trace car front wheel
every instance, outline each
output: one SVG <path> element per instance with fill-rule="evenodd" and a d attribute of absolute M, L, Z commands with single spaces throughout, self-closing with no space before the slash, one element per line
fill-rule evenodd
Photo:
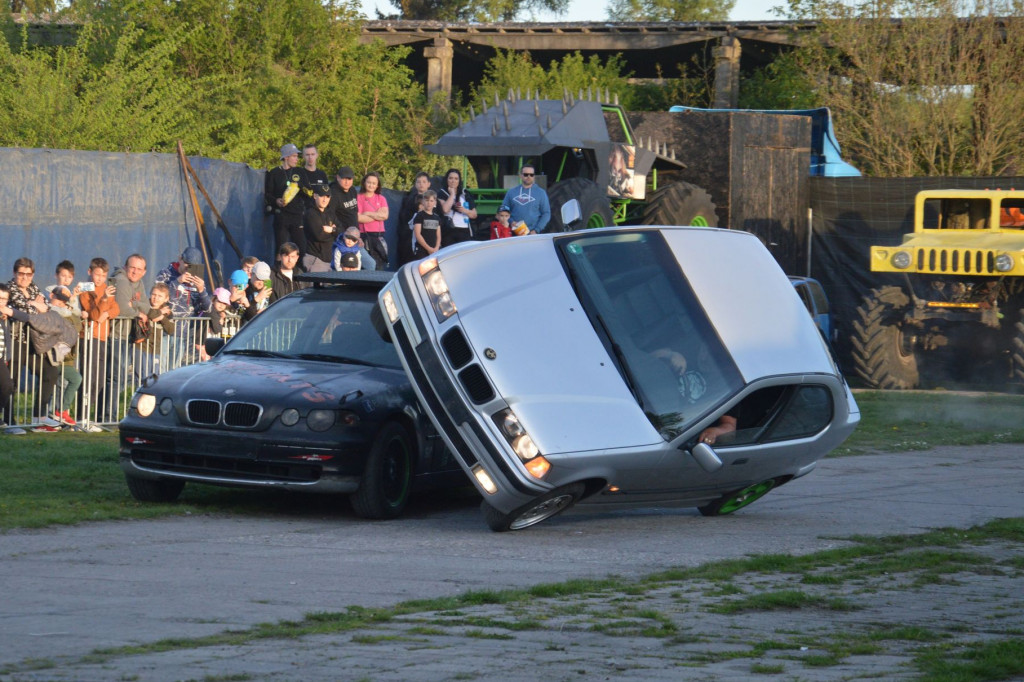
<path fill-rule="evenodd" d="M 134 499 L 143 502 L 149 502 L 166 503 L 173 502 L 178 498 L 184 487 L 185 481 L 173 479 L 160 479 L 156 480 L 140 478 L 126 474 L 126 482 L 129 490 Z"/>
<path fill-rule="evenodd" d="M 385 425 L 377 435 L 366 464 L 358 489 L 351 497 L 352 507 L 358 516 L 368 519 L 393 519 L 401 514 L 408 501 L 412 481 L 413 451 L 407 431 L 399 424 L 392 422 Z"/>
<path fill-rule="evenodd" d="M 541 522 L 558 514 L 569 508 L 581 498 L 585 489 L 583 483 L 575 483 L 560 487 L 533 501 L 507 514 L 502 513 L 484 500 L 481 505 L 481 510 L 488 526 L 495 532 L 505 532 L 511 530 L 521 530 Z"/>

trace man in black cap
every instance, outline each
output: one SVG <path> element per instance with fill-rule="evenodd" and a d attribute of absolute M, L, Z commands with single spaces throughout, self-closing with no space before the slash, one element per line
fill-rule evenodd
<path fill-rule="evenodd" d="M 304 242 L 302 227 L 302 219 L 305 207 L 304 200 L 299 196 L 303 174 L 298 168 L 299 150 L 294 144 L 285 144 L 280 151 L 281 165 L 268 171 L 265 178 L 265 202 L 267 214 L 274 217 L 273 227 L 275 242 L 275 252 L 280 245 L 290 240 L 301 246 Z"/>
<path fill-rule="evenodd" d="M 328 209 L 331 199 L 331 190 L 325 185 L 315 186 L 313 193 L 314 205 L 306 211 L 304 222 L 307 239 L 307 251 L 302 257 L 302 265 L 307 272 L 328 272 L 331 268 L 333 244 L 338 234 L 334 216 Z"/>
<path fill-rule="evenodd" d="M 358 227 L 358 191 L 354 186 L 354 173 L 352 168 L 348 166 L 343 166 L 336 172 L 336 179 L 331 185 L 331 200 L 328 210 L 334 214 L 334 221 L 341 233 L 349 227 Z"/>
<path fill-rule="evenodd" d="M 169 303 L 175 317 L 202 317 L 210 308 L 212 301 L 202 276 L 203 253 L 196 247 L 190 246 L 183 251 L 179 261 L 170 264 L 156 275 L 156 281 L 164 283 L 169 287 Z"/>

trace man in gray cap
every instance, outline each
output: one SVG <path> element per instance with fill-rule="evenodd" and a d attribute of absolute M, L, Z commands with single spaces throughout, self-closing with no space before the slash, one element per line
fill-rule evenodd
<path fill-rule="evenodd" d="M 302 179 L 302 172 L 297 167 L 299 159 L 299 151 L 295 144 L 285 144 L 280 151 L 281 164 L 267 172 L 265 178 L 265 202 L 267 215 L 273 215 L 273 226 L 275 242 L 275 253 L 282 243 L 291 241 L 300 245 L 304 244 L 302 219 L 305 208 L 304 200 L 299 195 Z"/>

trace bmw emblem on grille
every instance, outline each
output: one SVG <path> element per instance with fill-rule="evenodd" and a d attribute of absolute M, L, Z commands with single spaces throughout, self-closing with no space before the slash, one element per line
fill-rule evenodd
<path fill-rule="evenodd" d="M 236 390 L 232 388 L 229 388 L 224 391 L 225 396 L 231 396 L 235 394 Z"/>
<path fill-rule="evenodd" d="M 491 348 L 486 348 L 484 351 L 484 355 L 487 359 L 492 360 L 496 359 L 497 355 L 496 351 Z"/>

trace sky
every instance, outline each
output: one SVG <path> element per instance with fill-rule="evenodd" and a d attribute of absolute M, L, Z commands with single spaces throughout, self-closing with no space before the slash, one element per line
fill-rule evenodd
<path fill-rule="evenodd" d="M 542 21 L 604 21 L 606 16 L 605 6 L 609 3 L 605 0 L 571 0 L 568 13 L 560 17 L 543 15 L 538 18 Z M 736 0 L 729 18 L 735 21 L 750 21 L 779 19 L 775 15 L 768 13 L 772 6 L 784 4 L 781 0 L 777 2 L 770 0 Z M 366 16 L 371 18 L 375 17 L 374 8 L 379 6 L 384 13 L 394 12 L 394 9 L 387 0 L 362 0 L 363 12 Z"/>

